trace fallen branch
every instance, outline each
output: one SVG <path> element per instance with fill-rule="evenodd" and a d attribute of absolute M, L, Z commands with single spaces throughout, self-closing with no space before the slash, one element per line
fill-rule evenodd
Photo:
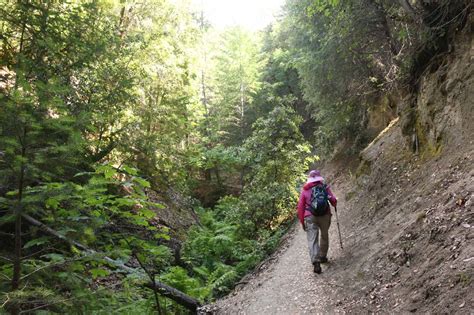
<path fill-rule="evenodd" d="M 80 243 L 62 235 L 41 222 L 26 214 L 22 214 L 23 218 L 31 224 L 38 227 L 45 232 L 64 241 L 69 244 L 74 246 L 90 254 L 103 255 L 103 258 L 109 263 L 129 273 L 141 274 L 142 272 L 134 268 L 128 267 L 123 263 L 115 260 Z M 145 286 L 155 291 L 194 312 L 196 312 L 200 305 L 199 301 L 172 287 L 155 280 L 155 283 L 147 283 Z"/>
<path fill-rule="evenodd" d="M 200 306 L 200 303 L 195 299 L 174 288 L 167 285 L 158 281 L 155 281 L 155 284 L 151 283 L 147 283 L 145 286 L 151 289 L 156 291 L 162 295 L 173 300 L 181 305 L 194 312 L 196 312 L 198 307 Z"/>

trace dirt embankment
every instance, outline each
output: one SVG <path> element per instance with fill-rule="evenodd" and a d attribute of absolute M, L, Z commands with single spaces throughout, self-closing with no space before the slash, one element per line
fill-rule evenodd
<path fill-rule="evenodd" d="M 427 161 L 413 156 L 406 150 L 398 123 L 395 123 L 387 133 L 372 145 L 378 147 L 376 159 L 368 166 L 364 163 L 359 171 L 364 172 L 349 185 L 336 181 L 344 189 L 346 202 L 342 225 L 345 231 L 345 242 L 348 246 L 342 258 L 351 262 L 334 275 L 337 282 L 344 287 L 338 292 L 344 297 L 338 303 L 332 303 L 333 309 L 356 312 L 388 312 L 470 313 L 474 308 L 473 292 L 474 236 L 474 214 L 473 210 L 474 194 L 473 141 L 455 151 L 446 152 Z"/>
<path fill-rule="evenodd" d="M 415 312 L 471 314 L 474 310 L 474 159 L 474 76 L 472 35 L 469 31 L 459 40 L 452 53 L 434 70 L 423 75 L 415 99 L 415 135 L 412 139 L 402 134 L 403 117 L 394 120 L 361 154 L 360 163 L 357 169 L 347 167 L 348 163 L 335 162 L 326 167 L 326 175 L 340 197 L 339 212 L 345 250 L 338 249 L 335 221 L 331 227 L 330 264 L 323 267 L 322 275 L 312 274 L 307 252 L 304 233 L 297 227 L 287 238 L 279 251 L 230 295 L 216 304 L 212 309 L 220 314 L 290 314 L 347 312 L 360 313 Z"/>

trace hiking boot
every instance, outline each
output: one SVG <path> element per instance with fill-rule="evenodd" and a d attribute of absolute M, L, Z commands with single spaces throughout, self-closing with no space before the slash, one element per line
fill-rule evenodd
<path fill-rule="evenodd" d="M 320 263 L 327 263 L 328 261 L 327 257 L 320 257 L 319 259 Z"/>
<path fill-rule="evenodd" d="M 321 269 L 320 263 L 318 262 L 314 262 L 313 264 L 314 268 L 314 272 L 318 274 L 320 274 L 322 270 Z"/>

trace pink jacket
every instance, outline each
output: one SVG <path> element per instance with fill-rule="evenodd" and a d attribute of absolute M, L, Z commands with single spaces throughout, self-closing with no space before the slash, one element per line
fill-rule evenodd
<path fill-rule="evenodd" d="M 321 183 L 321 181 L 317 181 L 315 182 L 310 182 L 305 184 L 301 192 L 297 208 L 298 214 L 298 218 L 302 225 L 304 224 L 304 218 L 308 216 L 312 215 L 310 211 L 306 210 L 306 209 L 309 204 L 311 196 L 311 188 L 316 185 Z M 337 204 L 337 200 L 335 196 L 331 190 L 329 186 L 327 186 L 327 190 L 329 202 L 335 207 Z M 331 215 L 330 208 L 329 210 L 328 210 Z"/>

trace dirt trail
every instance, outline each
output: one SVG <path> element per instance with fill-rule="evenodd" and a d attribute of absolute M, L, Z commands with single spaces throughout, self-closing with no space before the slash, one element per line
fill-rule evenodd
<path fill-rule="evenodd" d="M 346 259 L 338 244 L 335 216 L 333 216 L 333 220 L 330 230 L 330 246 L 329 255 L 330 263 L 322 265 L 323 272 L 319 275 L 314 274 L 309 258 L 305 233 L 298 224 L 290 231 L 279 250 L 258 269 L 257 273 L 244 280 L 245 286 L 238 288 L 230 295 L 224 299 L 219 301 L 217 314 L 309 314 L 334 312 L 338 310 L 330 305 L 337 301 L 336 290 L 338 286 L 334 278 L 334 274 L 344 267 L 343 263 Z M 339 207 L 343 209 L 343 203 Z"/>

